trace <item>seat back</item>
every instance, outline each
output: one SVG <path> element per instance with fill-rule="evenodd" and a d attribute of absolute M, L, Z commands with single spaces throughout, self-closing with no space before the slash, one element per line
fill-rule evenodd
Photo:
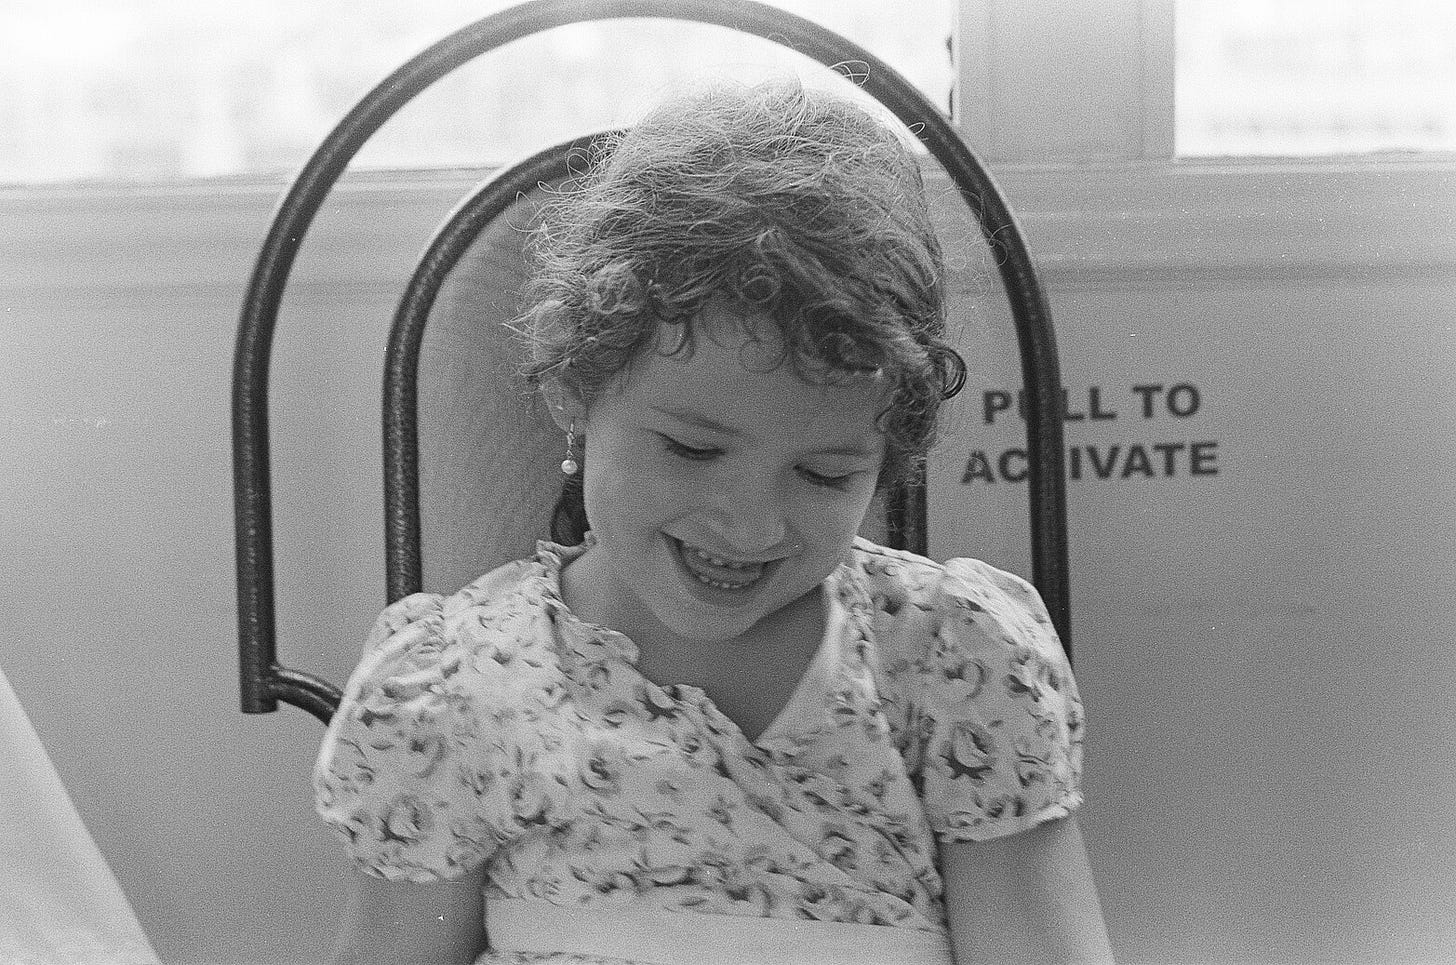
<path fill-rule="evenodd" d="M 659 17 L 715 24 L 773 40 L 824 64 L 863 63 L 862 89 L 914 129 L 973 210 L 998 268 L 1017 330 L 1025 394 L 1033 578 L 1071 655 L 1059 363 L 1050 315 L 1019 226 L 983 166 L 945 116 L 898 73 L 855 43 L 785 11 L 747 0 L 534 0 L 479 20 L 431 46 L 387 77 L 349 112 L 305 165 L 280 204 L 258 257 L 243 305 L 234 362 L 233 425 L 241 705 L 245 713 L 272 713 L 281 699 L 328 721 L 341 695 L 337 687 L 315 676 L 277 664 L 275 640 L 267 399 L 271 341 L 288 275 L 310 223 L 350 160 L 381 125 L 428 86 L 475 57 L 530 34 L 581 21 L 627 17 Z M 423 588 L 421 544 L 431 547 L 430 585 L 455 588 L 499 562 L 525 556 L 542 530 L 540 508 L 555 502 L 560 441 L 556 433 L 539 433 L 541 422 L 513 376 L 513 355 L 495 319 L 515 314 L 522 268 L 515 223 L 527 218 L 538 169 L 559 163 L 560 151 L 540 154 L 494 179 L 494 186 L 462 204 L 436 236 L 401 303 L 386 359 L 385 418 L 386 563 L 389 600 Z M 925 491 L 923 476 L 892 496 L 883 507 L 886 543 L 925 552 Z M 419 452 L 423 432 L 437 461 L 424 478 L 432 505 L 428 534 L 422 533 Z M 431 373 L 421 429 L 418 369 L 427 358 Z M 439 299 L 438 338 L 425 347 L 422 331 Z M 481 233 L 521 193 L 523 206 L 485 234 Z M 472 482 L 503 477 L 507 480 L 482 498 Z M 472 424 L 476 412 L 497 412 L 490 427 Z M 463 258 L 466 269 L 445 283 Z"/>
<path fill-rule="evenodd" d="M 419 482 L 420 531 L 418 547 L 421 589 L 448 594 L 505 562 L 531 556 L 537 539 L 548 535 L 552 509 L 561 491 L 564 441 L 539 400 L 516 374 L 521 348 L 505 325 L 519 313 L 526 274 L 523 247 L 526 227 L 534 220 L 546 195 L 539 190 L 516 201 L 486 226 L 444 277 L 423 333 L 418 372 Z"/>
<path fill-rule="evenodd" d="M 437 231 L 407 288 L 390 342 L 385 396 L 393 405 L 386 417 L 386 448 L 397 452 L 391 464 L 418 467 L 413 475 L 404 467 L 391 474 L 390 518 L 418 514 L 418 532 L 410 524 L 398 526 L 400 544 L 391 551 L 392 599 L 420 589 L 448 594 L 501 564 L 532 555 L 537 539 L 551 536 L 553 512 L 561 491 L 564 441 L 537 395 L 518 374 L 524 346 L 508 325 L 525 309 L 521 293 L 529 277 L 525 243 L 550 195 L 571 187 L 567 169 L 586 142 L 577 140 L 542 152 L 497 174 L 467 197 Z M 860 533 L 868 538 L 924 552 L 925 530 L 887 519 L 887 506 L 897 507 L 902 518 L 914 519 L 905 490 L 875 498 Z M 410 435 L 417 436 L 417 458 L 405 450 Z M 413 377 L 406 359 L 417 356 Z M 408 410 L 409 398 L 416 400 L 413 419 Z"/>

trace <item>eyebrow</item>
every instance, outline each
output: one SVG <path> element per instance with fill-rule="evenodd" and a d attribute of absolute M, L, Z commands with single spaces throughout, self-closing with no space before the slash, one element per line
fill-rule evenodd
<path fill-rule="evenodd" d="M 724 425 L 709 417 L 693 411 L 680 411 L 649 404 L 649 408 L 684 423 L 736 438 L 742 438 L 744 433 L 732 427 Z M 816 455 L 837 455 L 868 458 L 872 458 L 875 454 L 868 449 L 857 445 L 847 445 L 813 450 Z"/>

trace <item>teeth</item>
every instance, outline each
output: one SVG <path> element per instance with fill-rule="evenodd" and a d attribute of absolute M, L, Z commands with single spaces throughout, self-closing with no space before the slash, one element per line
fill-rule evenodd
<path fill-rule="evenodd" d="M 743 573 L 752 572 L 757 574 L 741 582 L 728 582 L 713 579 L 689 567 L 689 571 L 693 577 L 703 584 L 726 590 L 741 590 L 757 582 L 762 577 L 762 564 L 733 562 L 712 555 L 703 550 L 684 543 L 682 547 L 686 556 L 724 570 Z"/>
<path fill-rule="evenodd" d="M 696 579 L 706 584 L 720 589 L 731 590 L 741 589 L 748 584 L 729 584 L 711 580 L 704 578 L 697 574 L 693 574 Z"/>

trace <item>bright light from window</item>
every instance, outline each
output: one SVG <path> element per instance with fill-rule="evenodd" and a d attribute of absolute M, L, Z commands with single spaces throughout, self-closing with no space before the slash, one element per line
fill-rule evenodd
<path fill-rule="evenodd" d="M 1373 152 L 1456 151 L 1456 4 L 1448 0 L 1177 0 L 1175 152 L 1181 156 L 1322 155 Z"/>
<path fill-rule="evenodd" d="M 241 3 L 186 0 L 0 0 L 0 184 L 91 179 L 147 180 L 295 171 L 357 99 L 406 60 L 460 27 L 511 5 L 513 0 L 255 0 Z M 462 67 L 419 96 L 372 138 L 354 162 L 359 167 L 481 166 L 510 161 L 561 140 L 631 122 L 664 93 L 696 80 L 727 76 L 749 81 L 772 71 L 793 71 L 812 83 L 840 83 L 825 69 L 775 44 L 728 30 L 676 21 L 635 19 L 578 24 L 525 38 Z M 877 54 L 921 88 L 933 103 L 946 109 L 954 74 L 947 46 L 955 0 L 919 0 L 904 4 L 870 0 L 773 0 L 774 5 L 822 24 Z"/>

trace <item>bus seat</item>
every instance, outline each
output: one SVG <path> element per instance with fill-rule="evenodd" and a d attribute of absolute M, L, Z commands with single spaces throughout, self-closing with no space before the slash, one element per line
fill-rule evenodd
<path fill-rule="evenodd" d="M 494 14 L 451 34 L 396 70 L 352 109 L 307 162 L 278 206 L 245 295 L 234 361 L 233 418 L 241 704 L 245 713 L 272 713 L 281 699 L 328 721 L 338 703 L 339 688 L 313 675 L 278 664 L 274 637 L 271 511 L 267 422 L 267 373 L 273 330 L 294 258 L 322 201 L 365 141 L 414 96 L 460 65 L 515 38 L 583 20 L 649 16 L 712 23 L 771 39 L 829 66 L 857 60 L 867 66 L 860 87 L 917 132 L 974 213 L 997 267 L 1017 331 L 1025 391 L 1033 578 L 1071 655 L 1059 366 L 1050 315 L 1021 232 L 1005 200 L 965 141 L 938 109 L 892 69 L 859 46 L 788 12 L 742 0 L 702 0 L 687 11 L 672 0 L 606 0 L 587 6 L 572 0 L 537 0 Z M 546 191 L 568 179 L 578 141 L 548 149 L 496 174 L 457 206 L 431 241 L 400 302 L 385 359 L 385 425 L 386 569 L 389 601 L 421 589 L 450 592 L 499 564 L 531 554 L 560 493 L 563 440 L 534 394 L 514 375 L 520 347 L 503 323 L 518 314 L 524 275 L 523 242 Z M 864 535 L 889 545 L 927 552 L 924 475 L 875 504 Z"/>
<path fill-rule="evenodd" d="M 437 285 L 420 338 L 416 389 L 418 445 L 420 584 L 425 591 L 449 593 L 500 565 L 533 554 L 536 540 L 546 536 L 563 479 L 560 470 L 564 441 L 537 396 L 517 373 L 524 347 L 508 326 L 524 307 L 520 294 L 528 277 L 526 239 L 551 194 L 569 188 L 571 179 L 552 169 L 552 179 L 521 195 L 483 225 L 457 257 L 445 244 L 435 243 L 421 260 L 435 276 L 420 283 Z M 886 498 L 878 495 L 860 532 L 876 542 L 896 542 L 885 517 Z M 584 142 L 577 141 L 550 149 L 544 156 L 565 162 Z M 469 211 L 492 186 L 486 184 L 456 210 Z M 442 227 L 437 240 L 451 232 Z"/>
<path fill-rule="evenodd" d="M 503 563 L 532 555 L 536 540 L 548 535 L 547 523 L 561 489 L 564 442 L 540 403 L 514 371 L 521 358 L 520 347 L 506 325 L 521 309 L 520 293 L 526 278 L 523 246 L 527 227 L 534 222 L 547 193 L 539 189 L 519 199 L 486 226 L 442 282 L 424 332 L 419 358 L 418 395 L 421 584 L 426 591 L 450 593 Z"/>

